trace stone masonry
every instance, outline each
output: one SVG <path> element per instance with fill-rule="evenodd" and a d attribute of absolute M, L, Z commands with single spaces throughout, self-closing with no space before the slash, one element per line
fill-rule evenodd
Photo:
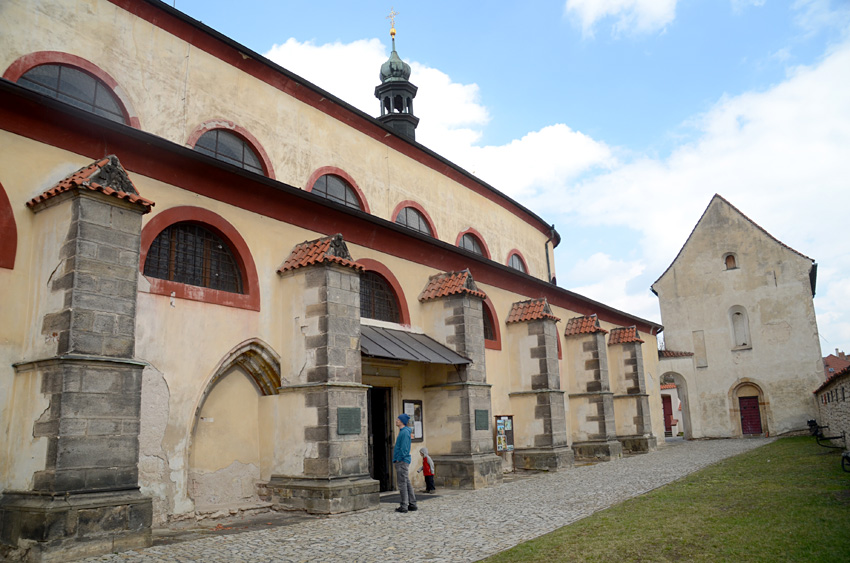
<path fill-rule="evenodd" d="M 379 482 L 369 478 L 367 386 L 362 385 L 360 343 L 360 267 L 352 262 L 341 236 L 303 244 L 326 248 L 324 258 L 297 258 L 298 246 L 293 254 L 297 263 L 292 274 L 304 276 L 305 289 L 302 297 L 308 326 L 305 333 L 307 365 L 304 370 L 305 381 L 281 386 L 280 393 L 302 393 L 306 407 L 316 409 L 319 424 L 304 428 L 304 438 L 310 452 L 304 458 L 303 475 L 273 475 L 268 485 L 268 497 L 277 508 L 305 510 L 310 513 L 333 514 L 376 507 L 379 502 Z M 340 433 L 340 415 L 350 417 L 353 413 L 359 417 L 359 432 L 356 419 L 351 433 Z"/>
<path fill-rule="evenodd" d="M 530 394 L 537 396 L 534 417 L 543 421 L 543 432 L 535 436 L 533 447 L 515 448 L 513 456 L 515 468 L 531 470 L 557 470 L 570 467 L 573 461 L 573 451 L 569 448 L 566 429 L 566 415 L 564 399 L 564 392 L 560 387 L 560 374 L 559 370 L 557 320 L 551 313 L 546 302 L 542 300 L 542 314 L 534 315 L 522 315 L 513 321 L 513 311 L 507 322 L 523 322 L 526 326 L 529 339 L 523 341 L 533 343 L 519 353 L 527 354 L 538 367 L 537 373 L 532 373 L 530 378 L 523 378 L 522 381 L 530 381 L 530 389 L 520 389 L 512 392 L 511 396 Z M 516 310 L 528 309 L 527 305 L 534 302 L 514 304 Z"/>
<path fill-rule="evenodd" d="M 460 402 L 459 412 L 445 421 L 457 438 L 452 442 L 450 453 L 439 452 L 431 453 L 436 467 L 435 483 L 439 486 L 453 488 L 481 488 L 500 483 L 502 479 L 501 459 L 494 453 L 492 433 L 489 423 L 492 418 L 490 386 L 486 381 L 484 332 L 483 327 L 483 293 L 479 292 L 468 272 L 462 272 L 466 278 L 465 287 L 459 291 L 448 295 L 439 295 L 439 299 L 419 297 L 424 301 L 432 303 L 431 307 L 441 307 L 443 322 L 448 330 L 445 344 L 459 354 L 470 359 L 472 363 L 447 373 L 446 382 L 425 388 L 428 393 L 442 393 Z M 487 428 L 476 427 L 476 412 L 486 412 Z M 439 282 L 439 276 L 434 276 L 428 283 Z"/>
<path fill-rule="evenodd" d="M 142 497 L 137 486 L 142 363 L 134 360 L 136 300 L 142 215 L 153 205 L 138 195 L 115 157 L 108 157 L 64 181 L 29 205 L 36 214 L 51 205 L 72 205 L 68 234 L 60 254 L 61 264 L 49 285 L 52 291 L 64 294 L 63 309 L 43 316 L 42 331 L 57 340 L 56 356 L 15 365 L 16 377 L 41 377 L 41 392 L 49 398 L 49 407 L 33 425 L 33 435 L 49 441 L 44 469 L 34 472 L 31 491 L 6 491 L 0 501 L 0 539 L 8 557 L 40 561 L 56 561 L 150 545 L 152 510 L 150 498 Z"/>
<path fill-rule="evenodd" d="M 652 433 L 649 404 L 649 398 L 646 388 L 641 346 L 642 341 L 637 340 L 628 342 L 609 344 L 622 346 L 622 362 L 621 371 L 623 379 L 621 384 L 625 389 L 625 395 L 617 395 L 616 400 L 633 402 L 635 415 L 632 421 L 633 435 L 621 435 L 617 438 L 622 444 L 624 450 L 633 453 L 639 453 L 656 450 L 657 446 L 657 438 Z M 633 326 L 629 329 L 615 329 L 612 333 L 619 330 L 634 330 Z"/>
<path fill-rule="evenodd" d="M 576 374 L 575 381 L 577 387 L 570 394 L 571 408 L 580 404 L 584 407 L 582 411 L 587 413 L 579 423 L 579 431 L 580 439 L 574 440 L 572 446 L 576 459 L 584 461 L 607 461 L 619 458 L 622 454 L 622 444 L 617 440 L 614 415 L 613 394 L 610 387 L 607 351 L 605 340 L 605 331 L 577 335 L 570 337 L 577 340 L 581 350 L 583 370 Z"/>

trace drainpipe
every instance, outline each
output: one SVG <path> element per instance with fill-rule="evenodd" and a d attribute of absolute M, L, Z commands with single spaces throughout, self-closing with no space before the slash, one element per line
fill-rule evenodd
<path fill-rule="evenodd" d="M 551 265 L 549 255 L 549 242 L 553 243 L 552 250 L 560 243 L 560 237 L 555 229 L 554 224 L 550 225 L 549 235 L 544 245 L 544 249 L 546 258 L 547 276 L 547 281 L 550 283 L 554 283 L 551 269 Z"/>

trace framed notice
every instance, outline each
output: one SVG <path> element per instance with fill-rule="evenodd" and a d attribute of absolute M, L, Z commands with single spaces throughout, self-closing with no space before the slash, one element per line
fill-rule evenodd
<path fill-rule="evenodd" d="M 423 415 L 422 402 L 421 400 L 403 400 L 403 412 L 409 415 L 413 423 L 411 438 L 412 441 L 424 441 Z"/>
<path fill-rule="evenodd" d="M 514 443 L 513 420 L 512 415 L 501 415 L 495 417 L 495 425 L 496 429 L 495 440 L 496 452 L 506 452 L 514 450 Z"/>

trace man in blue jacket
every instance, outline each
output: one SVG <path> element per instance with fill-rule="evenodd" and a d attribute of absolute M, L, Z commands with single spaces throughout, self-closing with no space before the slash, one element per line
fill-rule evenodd
<path fill-rule="evenodd" d="M 393 463 L 396 471 L 398 488 L 400 493 L 401 501 L 400 506 L 396 508 L 396 512 L 404 513 L 417 510 L 416 497 L 409 476 L 409 466 L 411 462 L 411 457 L 410 453 L 411 445 L 411 429 L 408 425 L 410 418 L 409 414 L 403 413 L 396 418 L 396 425 L 399 429 L 399 433 L 395 443 L 393 454 Z"/>

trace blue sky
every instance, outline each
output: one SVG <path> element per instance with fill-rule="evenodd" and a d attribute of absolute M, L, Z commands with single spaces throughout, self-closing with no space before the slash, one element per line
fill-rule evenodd
<path fill-rule="evenodd" d="M 671 262 L 715 192 L 721 194 L 778 239 L 819 262 L 818 294 L 815 300 L 824 353 L 850 345 L 850 249 L 841 234 L 850 201 L 850 3 L 845 0 L 596 0 L 459 2 L 394 0 L 390 3 L 326 0 L 321 5 L 267 0 L 244 0 L 238 4 L 216 0 L 175 0 L 175 7 L 373 115 L 379 113 L 373 94 L 379 68 L 390 52 L 388 11 L 396 10 L 397 51 L 413 68 L 412 82 L 420 88 L 414 107 L 421 120 L 416 139 L 489 182 L 555 224 L 563 238 L 555 261 L 560 285 L 648 319 L 662 320 L 649 286 Z"/>

